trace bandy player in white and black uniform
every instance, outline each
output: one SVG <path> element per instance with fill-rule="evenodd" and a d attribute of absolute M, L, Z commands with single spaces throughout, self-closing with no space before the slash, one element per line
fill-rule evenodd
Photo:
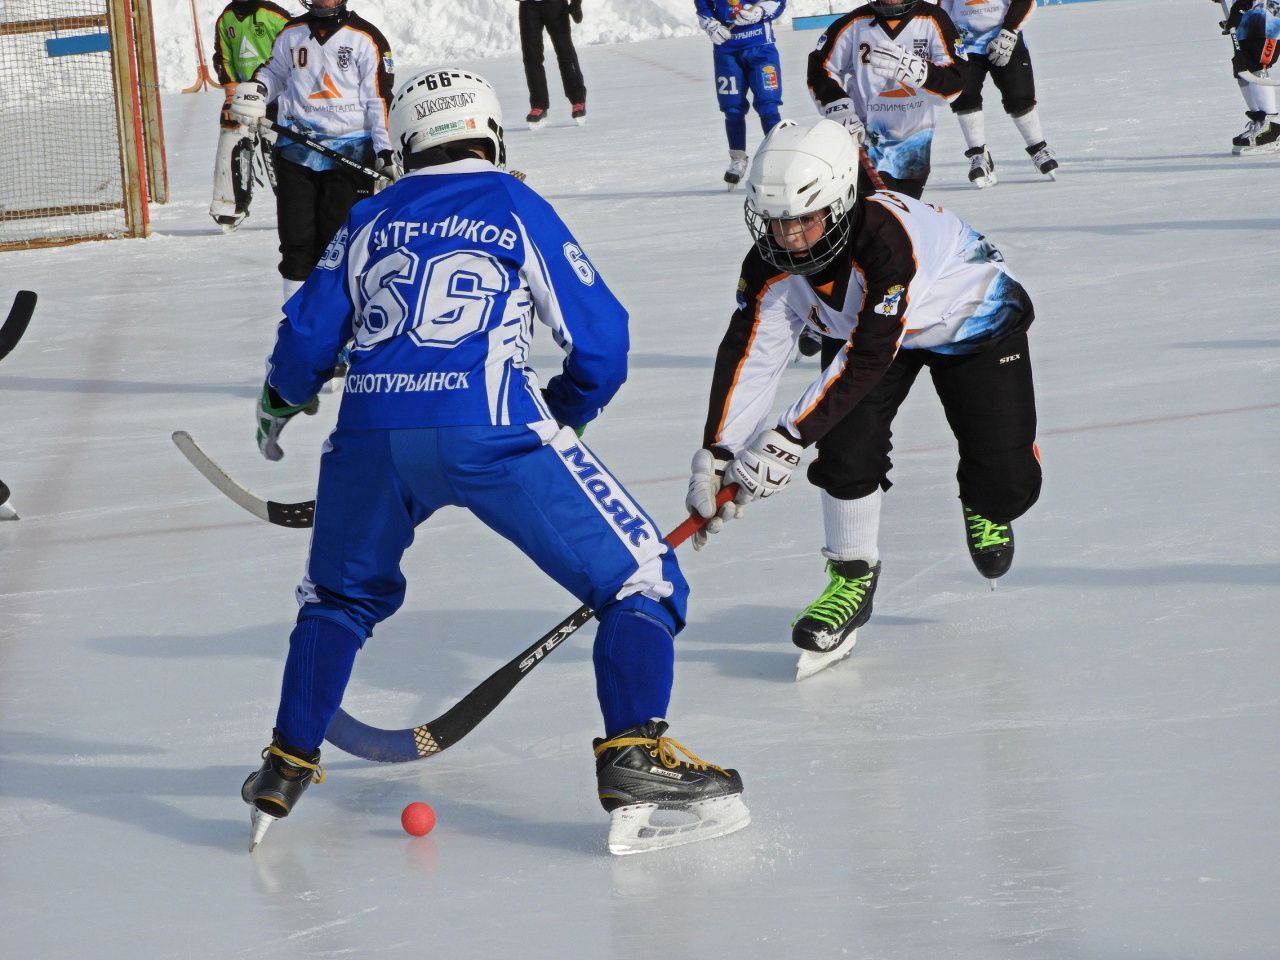
<path fill-rule="evenodd" d="M 1280 0 L 1221 0 L 1226 18 L 1221 24 L 1224 33 L 1232 37 L 1234 48 L 1232 69 L 1246 104 L 1247 127 L 1232 140 L 1233 155 L 1248 155 L 1280 151 L 1280 118 L 1277 114 L 1277 94 L 1275 86 L 1251 82 L 1249 76 L 1270 71 L 1280 58 Z"/>
<path fill-rule="evenodd" d="M 392 54 L 385 38 L 375 26 L 346 8 L 346 0 L 306 0 L 307 13 L 290 21 L 275 39 L 270 59 L 255 71 L 253 80 L 238 85 L 230 107 L 232 114 L 248 125 L 261 123 L 268 103 L 276 102 L 279 124 L 395 179 L 395 166 L 387 126 L 387 114 L 394 82 Z M 373 179 L 282 135 L 276 142 L 278 228 L 285 301 L 302 285 L 356 201 L 373 193 Z"/>
<path fill-rule="evenodd" d="M 769 496 L 787 485 L 806 448 L 815 445 L 819 456 L 808 469 L 809 480 L 822 490 L 829 586 L 793 623 L 793 642 L 802 649 L 800 676 L 810 655 L 822 666 L 846 654 L 850 634 L 869 617 L 880 566 L 878 539 L 881 492 L 889 488 L 891 423 L 920 371 L 927 367 L 959 447 L 958 484 L 972 561 L 992 581 L 1007 572 L 1014 556 L 1011 522 L 1030 509 L 1040 495 L 1041 471 L 1035 442 L 1036 412 L 1027 331 L 1034 317 L 1031 301 L 990 241 L 952 213 L 895 192 L 856 193 L 858 161 L 855 145 L 838 124 L 821 119 L 809 128 L 785 120 L 765 140 L 747 177 L 746 219 L 755 244 L 742 263 L 736 308 L 716 358 L 702 448 L 694 456 L 687 506 L 717 527 L 736 513 L 732 504 L 717 514 L 713 497 L 722 482 L 739 484 L 738 504 Z M 775 394 L 799 334 L 808 326 L 823 335 L 823 369 L 777 420 L 771 416 Z"/>
<path fill-rule="evenodd" d="M 1035 8 L 1035 0 L 939 0 L 939 4 L 954 21 L 966 57 L 963 92 L 950 105 L 957 116 L 967 145 L 965 156 L 970 159 L 969 180 L 980 188 L 997 184 L 993 161 L 986 145 L 984 119 L 982 111 L 982 90 L 987 74 L 991 76 L 1002 97 L 1002 105 L 1024 139 L 1026 151 L 1039 172 L 1053 178 L 1058 162 L 1043 136 L 1036 106 L 1034 75 L 1030 56 L 1022 31 Z"/>
<path fill-rule="evenodd" d="M 929 175 L 936 103 L 953 99 L 962 89 L 958 38 L 950 18 L 938 6 L 918 0 L 890 3 L 874 0 L 837 19 L 820 38 L 808 61 L 808 88 L 821 114 L 842 124 L 865 144 L 867 154 L 887 188 L 919 198 Z M 865 193 L 874 189 L 864 172 L 859 189 Z"/>

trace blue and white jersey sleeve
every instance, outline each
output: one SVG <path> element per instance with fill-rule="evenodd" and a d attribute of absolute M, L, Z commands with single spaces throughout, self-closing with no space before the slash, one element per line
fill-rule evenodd
<path fill-rule="evenodd" d="M 626 379 L 629 342 L 627 312 L 606 286 L 572 234 L 545 200 L 526 187 L 517 197 L 515 216 L 521 236 L 523 265 L 521 271 L 537 317 L 550 329 L 557 343 L 567 353 L 562 372 L 547 384 L 546 397 L 551 413 L 561 423 L 578 428 L 591 421 L 611 399 Z"/>

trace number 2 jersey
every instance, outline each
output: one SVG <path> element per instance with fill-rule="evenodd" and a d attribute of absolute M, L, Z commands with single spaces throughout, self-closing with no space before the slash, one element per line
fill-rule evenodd
<path fill-rule="evenodd" d="M 869 5 L 860 6 L 831 23 L 809 56 L 807 80 L 810 92 L 819 109 L 848 96 L 867 131 L 866 151 L 875 166 L 899 179 L 919 179 L 928 176 L 935 107 L 938 101 L 951 101 L 963 88 L 958 40 L 951 19 L 936 5 L 921 2 L 900 19 L 882 20 Z M 887 40 L 930 62 L 925 82 L 920 88 L 875 73 L 868 62 L 871 49 Z"/>
<path fill-rule="evenodd" d="M 276 38 L 270 59 L 255 72 L 254 79 L 266 85 L 268 99 L 276 101 L 280 125 L 300 132 L 349 157 L 367 165 L 378 152 L 391 149 L 387 125 L 389 105 L 394 81 L 392 55 L 386 40 L 377 28 L 353 12 L 340 19 L 300 16 L 290 21 Z M 287 136 L 278 139 L 281 155 L 288 161 L 317 170 L 333 169 L 339 164 L 301 144 L 289 144 Z"/>
<path fill-rule="evenodd" d="M 738 288 L 737 306 L 717 354 L 703 444 L 736 453 L 762 428 L 777 423 L 806 445 L 814 443 L 851 410 L 890 366 L 899 348 L 925 349 L 948 354 L 975 353 L 1032 322 L 1030 297 L 1006 268 L 998 251 L 979 233 L 951 212 L 894 192 L 882 191 L 858 199 L 852 211 L 852 240 L 832 264 L 808 278 L 785 273 L 768 264 L 754 247 L 744 260 Z M 844 348 L 775 422 L 768 421 L 779 382 L 790 362 L 796 340 L 805 326 L 827 337 L 845 340 Z"/>
<path fill-rule="evenodd" d="M 529 424 L 545 441 L 563 424 L 578 428 L 593 419 L 626 379 L 627 315 L 551 206 L 526 185 L 481 159 L 466 159 L 410 172 L 373 197 L 356 204 L 302 289 L 287 302 L 268 367 L 268 382 L 290 403 L 303 403 L 316 394 L 331 371 L 339 348 L 354 338 L 338 426 L 352 429 Z M 528 358 L 535 314 L 566 354 L 562 373 L 551 379 L 544 394 Z"/>

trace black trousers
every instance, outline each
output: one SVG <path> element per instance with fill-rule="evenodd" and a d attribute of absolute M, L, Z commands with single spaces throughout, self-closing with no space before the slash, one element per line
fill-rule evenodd
<path fill-rule="evenodd" d="M 1007 524 L 1025 513 L 1038 500 L 1042 478 L 1036 443 L 1036 409 L 1026 327 L 977 354 L 955 356 L 917 349 L 901 349 L 886 374 L 853 410 L 817 442 L 818 457 L 808 468 L 809 481 L 838 499 L 858 499 L 890 486 L 892 421 L 921 369 L 927 366 L 959 449 L 958 483 L 961 502 L 990 520 Z M 825 365 L 845 346 L 842 341 L 824 337 L 822 355 Z"/>
<path fill-rule="evenodd" d="M 983 108 L 982 89 L 988 73 L 1001 93 L 1003 110 L 1012 117 L 1020 117 L 1036 107 L 1034 76 L 1030 55 L 1023 37 L 1020 33 L 1008 64 L 1002 67 L 993 66 L 984 55 L 972 54 L 967 61 L 960 61 L 964 84 L 961 94 L 950 104 L 953 112 L 959 114 L 977 112 Z"/>
<path fill-rule="evenodd" d="M 548 33 L 557 58 L 565 96 L 572 103 L 586 103 L 586 89 L 571 35 L 571 26 L 567 0 L 524 0 L 520 3 L 519 22 L 522 54 L 531 107 L 545 109 L 549 108 L 549 95 L 544 64 L 543 29 Z"/>
<path fill-rule="evenodd" d="M 317 171 L 283 159 L 276 153 L 277 190 L 276 196 L 280 257 L 279 271 L 285 279 L 301 281 L 306 279 L 356 202 L 372 194 L 373 182 L 371 178 L 343 166 L 333 170 Z"/>

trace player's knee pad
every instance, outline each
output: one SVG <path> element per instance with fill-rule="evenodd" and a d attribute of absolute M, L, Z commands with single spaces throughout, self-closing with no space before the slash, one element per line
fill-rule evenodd
<path fill-rule="evenodd" d="M 957 115 L 961 114 L 981 112 L 983 108 L 983 101 L 981 88 L 971 91 L 965 91 L 951 103 L 951 110 Z"/>
<path fill-rule="evenodd" d="M 809 482 L 838 500 L 854 500 L 869 496 L 878 489 L 887 491 L 892 485 L 885 475 L 891 465 L 887 457 L 884 459 L 885 467 L 882 472 L 847 470 L 844 463 L 833 464 L 829 457 L 825 464 L 821 456 L 808 466 L 807 475 Z"/>
<path fill-rule="evenodd" d="M 1016 95 L 1002 100 L 1002 104 L 1005 111 L 1011 118 L 1017 119 L 1029 113 L 1036 108 L 1037 102 L 1033 97 L 1022 95 Z"/>

